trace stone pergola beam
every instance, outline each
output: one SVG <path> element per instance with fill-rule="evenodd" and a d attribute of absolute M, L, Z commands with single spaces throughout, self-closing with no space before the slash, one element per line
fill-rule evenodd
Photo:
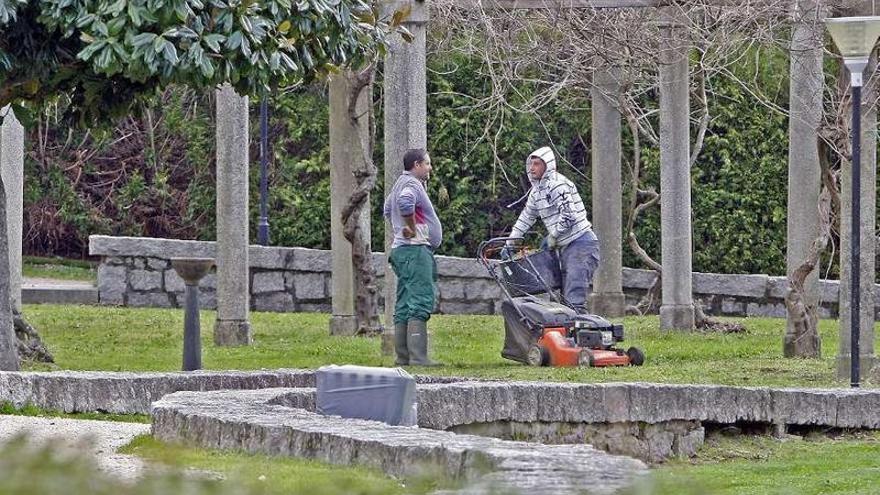
<path fill-rule="evenodd" d="M 662 276 L 662 303 L 660 309 L 660 325 L 663 330 L 689 330 L 695 328 L 695 313 L 692 291 L 692 243 L 690 149 L 689 63 L 688 58 L 689 46 L 680 32 L 680 20 L 676 11 L 665 10 L 661 14 L 660 71 L 660 139 L 661 185 L 661 251 L 663 271 Z"/>
<path fill-rule="evenodd" d="M 807 257 L 813 244 L 819 233 L 818 205 L 821 182 L 818 143 L 818 133 L 822 117 L 822 104 L 824 87 L 823 56 L 824 25 L 816 23 L 818 0 L 799 0 L 794 6 L 795 25 L 792 31 L 790 48 L 790 110 L 789 127 L 786 273 L 790 277 Z M 807 278 L 804 285 L 804 301 L 808 306 L 817 307 L 819 298 L 818 277 L 819 269 L 815 269 Z M 794 354 L 798 336 L 790 314 L 787 319 L 787 329 L 784 341 L 784 352 L 786 356 Z"/>
<path fill-rule="evenodd" d="M 252 339 L 249 321 L 249 224 L 248 205 L 249 125 L 248 98 L 238 95 L 230 85 L 224 85 L 216 91 L 216 228 L 217 250 L 216 262 L 217 278 L 217 315 L 214 330 L 214 341 L 216 345 L 230 346 L 250 344 Z"/>
<path fill-rule="evenodd" d="M 10 290 L 13 310 L 21 312 L 22 252 L 24 153 L 24 129 L 10 108 L 6 107 L 0 113 L 5 115 L 0 131 L 0 172 L 2 176 L 6 194 L 6 207 L 10 278 Z"/>
<path fill-rule="evenodd" d="M 411 5 L 410 15 L 403 23 L 413 36 L 413 42 L 406 42 L 401 36 L 392 36 L 385 57 L 384 78 L 384 191 L 390 191 L 403 169 L 403 156 L 408 148 L 427 148 L 426 39 L 426 25 L 428 21 L 428 8 L 423 1 L 391 2 L 385 6 L 391 12 L 405 5 Z M 386 326 L 390 326 L 396 299 L 396 279 L 387 259 L 390 254 L 393 235 L 390 223 L 385 221 L 385 249 L 386 257 L 384 283 L 385 318 Z M 393 338 L 393 332 L 386 332 L 385 350 L 389 349 L 387 338 Z"/>
<path fill-rule="evenodd" d="M 370 138 L 367 122 L 354 126 L 349 111 L 349 102 L 352 96 L 353 75 L 349 69 L 332 76 L 330 83 L 330 166 L 331 188 L 331 240 L 332 262 L 332 316 L 330 320 L 330 335 L 353 335 L 357 329 L 355 313 L 355 276 L 353 268 L 351 243 L 344 237 L 341 215 L 356 185 L 352 170 L 363 168 L 364 158 L 361 142 L 368 142 Z M 355 112 L 363 120 L 370 118 L 371 92 L 369 86 L 358 95 Z M 357 220 L 369 239 L 370 227 L 369 209 L 364 208 Z"/>
<path fill-rule="evenodd" d="M 622 285 L 622 190 L 621 167 L 621 115 L 617 107 L 617 98 L 620 93 L 620 87 L 614 69 L 602 66 L 594 73 L 591 91 L 592 147 L 592 205 L 593 225 L 600 242 L 601 261 L 593 279 L 593 288 L 589 300 L 591 312 L 608 317 L 624 316 L 626 306 Z"/>

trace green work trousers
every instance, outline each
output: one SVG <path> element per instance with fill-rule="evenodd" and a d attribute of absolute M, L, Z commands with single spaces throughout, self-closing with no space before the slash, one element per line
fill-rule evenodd
<path fill-rule="evenodd" d="M 434 309 L 435 298 L 434 283 L 437 278 L 436 267 L 432 251 L 426 245 L 409 245 L 393 248 L 390 257 L 390 263 L 397 278 L 396 302 L 394 317 L 394 324 L 405 323 L 411 319 L 425 321 L 429 319 Z"/>

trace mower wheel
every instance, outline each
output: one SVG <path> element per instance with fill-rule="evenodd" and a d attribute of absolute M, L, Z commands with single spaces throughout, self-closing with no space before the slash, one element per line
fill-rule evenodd
<path fill-rule="evenodd" d="M 584 367 L 593 367 L 595 363 L 595 356 L 593 352 L 589 349 L 582 349 L 579 354 L 578 359 L 578 365 Z"/>
<path fill-rule="evenodd" d="M 533 344 L 529 349 L 527 353 L 527 361 L 528 365 L 538 367 L 547 365 L 549 362 L 549 354 L 547 350 L 543 347 L 536 344 Z"/>
<path fill-rule="evenodd" d="M 626 351 L 627 357 L 628 355 L 630 361 L 630 365 L 635 366 L 640 366 L 644 364 L 645 358 L 644 352 L 640 349 L 636 347 L 631 347 Z"/>

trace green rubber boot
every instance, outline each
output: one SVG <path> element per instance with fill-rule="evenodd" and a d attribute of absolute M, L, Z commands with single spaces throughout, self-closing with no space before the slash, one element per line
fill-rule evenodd
<path fill-rule="evenodd" d="M 408 321 L 407 332 L 407 347 L 409 351 L 409 364 L 415 366 L 438 366 L 441 364 L 433 361 L 428 358 L 428 341 L 427 322 L 425 321 L 412 319 Z"/>
<path fill-rule="evenodd" d="M 400 366 L 406 366 L 410 364 L 410 359 L 407 342 L 408 338 L 408 327 L 407 322 L 402 322 L 400 323 L 395 323 L 394 330 L 394 345 L 396 357 L 395 361 L 395 365 Z"/>

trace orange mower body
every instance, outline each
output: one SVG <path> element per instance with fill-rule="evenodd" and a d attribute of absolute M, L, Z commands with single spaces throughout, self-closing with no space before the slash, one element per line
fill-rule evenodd
<path fill-rule="evenodd" d="M 501 357 L 533 366 L 582 366 L 597 367 L 620 366 L 641 366 L 645 359 L 644 353 L 636 347 L 630 347 L 625 351 L 614 347 L 625 339 L 623 325 L 612 323 L 600 315 L 590 314 L 583 308 L 569 304 L 561 295 L 563 278 L 559 259 L 554 250 L 543 249 L 527 255 L 520 238 L 498 237 L 482 242 L 478 249 L 478 257 L 490 275 L 498 284 L 504 297 L 499 308 L 504 321 L 505 335 Z M 520 243 L 513 254 L 509 251 Z"/>
<path fill-rule="evenodd" d="M 608 346 L 582 347 L 576 344 L 576 339 L 569 337 L 571 331 L 565 327 L 554 327 L 544 327 L 543 333 L 531 347 L 528 356 L 528 364 L 535 366 L 543 366 L 566 367 L 581 366 L 596 367 L 642 365 L 644 361 L 644 353 L 637 348 L 631 347 L 625 351 Z"/>

